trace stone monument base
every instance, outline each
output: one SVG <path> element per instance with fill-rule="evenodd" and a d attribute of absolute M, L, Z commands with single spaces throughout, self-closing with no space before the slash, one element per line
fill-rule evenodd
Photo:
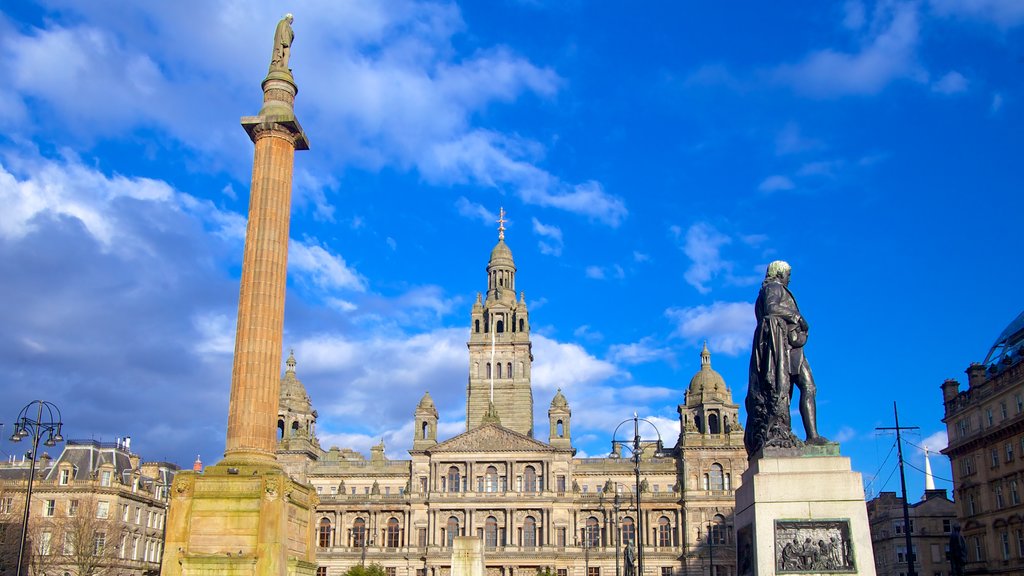
<path fill-rule="evenodd" d="M 876 574 L 861 474 L 851 470 L 849 458 L 839 456 L 839 444 L 786 449 L 766 448 L 753 456 L 736 493 L 737 568 L 739 576 L 773 576 L 777 574 L 851 574 L 872 576 Z"/>
<path fill-rule="evenodd" d="M 169 576 L 314 576 L 316 571 L 313 514 L 318 500 L 311 487 L 294 482 L 275 463 L 265 463 L 209 466 L 202 474 L 184 471 L 177 474 L 172 485 L 171 503 L 166 522 L 166 535 L 161 575 Z"/>
<path fill-rule="evenodd" d="M 483 542 L 480 538 L 467 536 L 453 538 L 453 545 L 451 565 L 451 576 L 485 576 L 486 572 L 485 568 L 483 550 Z"/>

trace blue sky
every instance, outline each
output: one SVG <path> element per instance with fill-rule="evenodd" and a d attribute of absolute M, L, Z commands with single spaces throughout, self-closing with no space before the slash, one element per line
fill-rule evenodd
<path fill-rule="evenodd" d="M 575 445 L 586 455 L 607 454 L 613 426 L 636 411 L 654 420 L 670 444 L 679 432 L 676 413 L 706 338 L 737 403 L 745 396 L 754 299 L 767 261 L 784 258 L 794 265 L 792 288 L 812 328 L 807 353 L 819 387 L 820 431 L 841 443 L 873 491 L 898 489 L 888 437 L 873 428 L 891 425 L 894 400 L 916 446 L 944 447 L 940 383 L 984 357 L 999 331 L 1020 313 L 1021 129 L 1024 116 L 1024 5 L 1014 0 L 747 3 L 477 2 L 239 2 L 47 2 L 6 5 L 0 15 L 0 126 L 0 281 L 3 423 L 35 397 L 61 406 L 69 436 L 110 440 L 128 434 L 144 458 L 215 462 L 222 453 L 252 146 L 237 120 L 258 112 L 275 23 L 286 10 L 295 14 L 292 66 L 299 88 L 296 109 L 312 147 L 296 156 L 285 340 L 319 412 L 322 443 L 361 449 L 384 437 L 390 458 L 402 458 L 411 444 L 413 409 L 426 389 L 439 405 L 443 437 L 463 431 L 469 309 L 486 284 L 484 270 L 502 205 L 534 331 L 536 435 L 547 437 L 545 409 L 559 386 L 572 404 Z M 909 469 L 909 494 L 920 497 L 924 478 Z M 931 460 L 937 476 L 951 477 L 942 456 Z M 908 446 L 909 463 L 923 469 L 921 450 Z"/>

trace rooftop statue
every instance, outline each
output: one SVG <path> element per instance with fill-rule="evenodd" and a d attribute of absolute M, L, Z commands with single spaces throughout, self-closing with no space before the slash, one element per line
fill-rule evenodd
<path fill-rule="evenodd" d="M 270 66 L 270 70 L 280 70 L 289 71 L 289 66 L 290 48 L 294 38 L 294 34 L 291 25 L 294 20 L 292 13 L 288 13 L 278 22 L 275 33 L 272 55 Z"/>
<path fill-rule="evenodd" d="M 756 323 L 749 366 L 749 383 L 746 401 L 747 420 L 744 442 L 749 456 L 766 447 L 792 448 L 804 445 L 791 431 L 790 406 L 794 385 L 800 392 L 799 409 L 809 444 L 821 445 L 829 442 L 817 432 L 814 380 L 803 351 L 807 339 L 809 327 L 788 287 L 791 273 L 791 266 L 782 260 L 769 263 L 755 306 Z"/>

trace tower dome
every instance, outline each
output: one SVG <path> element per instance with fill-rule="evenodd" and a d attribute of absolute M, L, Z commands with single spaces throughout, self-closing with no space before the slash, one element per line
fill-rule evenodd
<path fill-rule="evenodd" d="M 562 392 L 560 388 L 559 388 L 556 393 L 551 402 L 550 407 L 555 408 L 568 408 L 568 402 L 566 398 Z"/>
<path fill-rule="evenodd" d="M 699 404 L 711 399 L 720 399 L 727 402 L 731 400 L 731 394 L 722 376 L 712 368 L 709 350 L 705 341 L 701 355 L 701 369 L 691 378 L 687 394 L 687 405 Z"/>

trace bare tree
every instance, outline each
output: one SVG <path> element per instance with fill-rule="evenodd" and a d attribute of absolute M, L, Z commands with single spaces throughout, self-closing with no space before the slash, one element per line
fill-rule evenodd
<path fill-rule="evenodd" d="M 31 558 L 32 573 L 36 576 L 54 572 L 49 569 L 55 567 L 69 572 L 75 576 L 102 576 L 116 567 L 119 561 L 119 547 L 123 529 L 113 517 L 112 502 L 97 499 L 94 495 L 73 493 L 62 510 L 54 510 L 51 517 L 37 518 L 30 522 L 30 533 L 32 537 Z"/>
<path fill-rule="evenodd" d="M 0 486 L 0 576 L 14 575 L 17 568 L 23 513 L 24 493 L 5 486 Z"/>

